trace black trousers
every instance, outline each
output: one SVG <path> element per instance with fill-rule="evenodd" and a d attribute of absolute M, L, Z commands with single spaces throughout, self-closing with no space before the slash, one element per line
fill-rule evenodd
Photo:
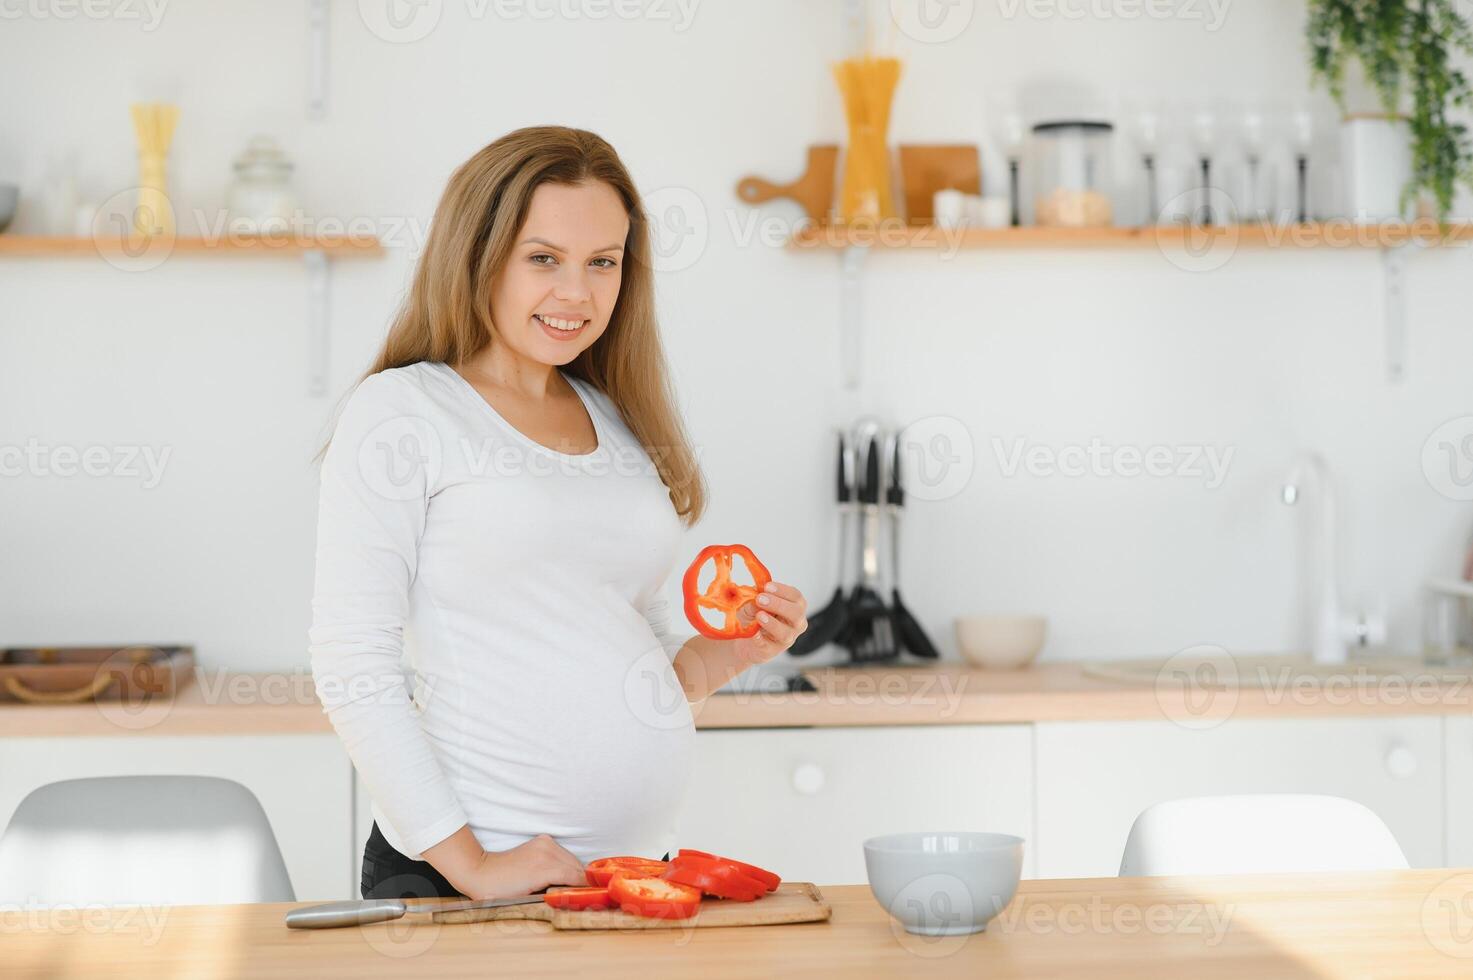
<path fill-rule="evenodd" d="M 361 875 L 360 888 L 363 899 L 395 899 L 441 897 L 460 897 L 460 892 L 429 862 L 412 860 L 389 845 L 374 821 L 365 847 Z"/>
<path fill-rule="evenodd" d="M 437 870 L 429 862 L 412 860 L 391 846 L 383 836 L 374 821 L 365 847 L 361 874 L 360 889 L 363 899 L 399 899 L 441 897 L 462 897 L 459 891 Z M 668 852 L 662 860 L 669 860 Z"/>

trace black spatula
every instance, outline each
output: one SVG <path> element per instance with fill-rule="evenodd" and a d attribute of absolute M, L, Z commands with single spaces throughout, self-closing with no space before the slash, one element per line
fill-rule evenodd
<path fill-rule="evenodd" d="M 898 432 L 893 438 L 889 486 L 886 492 L 886 500 L 891 519 L 892 598 L 891 613 L 900 647 L 915 656 L 928 659 L 939 659 L 939 653 L 927 636 L 916 618 L 904 604 L 898 588 L 900 565 L 899 555 L 900 521 L 904 499 L 901 470 L 901 442 Z"/>
<path fill-rule="evenodd" d="M 849 623 L 849 601 L 844 592 L 848 568 L 848 545 L 851 517 L 854 512 L 854 464 L 853 453 L 841 431 L 838 440 L 837 495 L 839 518 L 839 563 L 835 590 L 825 606 L 808 616 L 808 627 L 794 642 L 787 652 L 799 656 L 811 653 L 836 639 Z"/>

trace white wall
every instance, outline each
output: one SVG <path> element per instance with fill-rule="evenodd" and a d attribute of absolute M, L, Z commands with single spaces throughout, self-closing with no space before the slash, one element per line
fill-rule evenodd
<path fill-rule="evenodd" d="M 1420 467 L 1423 442 L 1440 422 L 1468 412 L 1467 252 L 1418 255 L 1410 263 L 1410 379 L 1397 387 L 1384 381 L 1378 256 L 1372 251 L 1241 252 L 1217 272 L 1187 273 L 1151 251 L 872 255 L 868 265 L 864 391 L 838 387 L 837 258 L 740 242 L 739 176 L 792 174 L 807 143 L 839 140 L 842 113 L 826 65 L 839 51 L 838 0 L 701 0 L 685 31 L 670 20 L 475 18 L 466 0 L 444 0 L 439 26 L 419 42 L 392 44 L 372 35 L 354 2 L 332 3 L 330 115 L 305 119 L 304 5 L 285 0 L 248 4 L 174 0 L 152 32 L 129 20 L 19 16 L 0 25 L 0 176 L 36 188 L 48 161 L 73 149 L 97 198 L 135 183 L 128 101 L 172 93 L 183 108 L 172 159 L 173 195 L 185 211 L 222 205 L 232 157 L 255 131 L 275 132 L 297 160 L 300 196 L 316 214 L 426 223 L 448 172 L 478 147 L 513 127 L 548 121 L 593 127 L 617 145 L 643 188 L 685 187 L 701 197 L 711 228 L 698 262 L 661 277 L 662 321 L 685 407 L 715 493 L 710 515 L 689 542 L 742 539 L 819 603 L 832 590 L 831 427 L 866 409 L 900 421 L 947 415 L 963 424 L 975 446 L 975 475 L 958 496 L 909 508 L 904 574 L 909 601 L 952 656 L 951 617 L 965 611 L 1041 610 L 1053 619 L 1048 658 L 1151 655 L 1206 641 L 1246 649 L 1282 649 L 1298 640 L 1294 603 L 1297 513 L 1277 503 L 1277 485 L 1298 446 L 1323 449 L 1341 477 L 1351 587 L 1389 596 L 1394 640 L 1416 642 L 1416 582 L 1455 567 L 1467 528 L 1467 508 L 1433 492 Z M 302 666 L 309 615 L 316 480 L 309 463 L 333 406 L 371 356 L 412 266 L 414 242 L 401 240 L 383 261 L 338 263 L 333 276 L 332 399 L 305 395 L 304 272 L 295 262 L 173 258 L 154 271 L 128 274 L 97 260 L 0 260 L 0 444 L 143 445 L 171 450 L 164 479 L 11 477 L 0 482 L 0 643 L 188 640 L 207 664 L 256 669 Z M 1081 78 L 1106 97 L 1154 91 L 1185 98 L 1290 102 L 1307 90 L 1301 7 L 1267 0 L 1236 0 L 1215 32 L 1199 20 L 1037 19 L 1004 3 L 978 2 L 967 30 L 945 44 L 897 43 L 907 66 L 895 110 L 895 141 L 982 141 L 985 96 L 1047 75 Z M 1190 443 L 1234 450 L 1227 481 L 1212 491 L 1190 478 L 1003 477 L 991 441 L 1023 438 L 1046 445 Z M 39 230 L 40 214 L 28 208 L 13 230 Z"/>

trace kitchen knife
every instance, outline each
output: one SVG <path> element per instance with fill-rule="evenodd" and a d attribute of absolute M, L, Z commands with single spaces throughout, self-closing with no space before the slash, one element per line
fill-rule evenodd
<path fill-rule="evenodd" d="M 324 929 L 366 924 L 397 919 L 411 912 L 428 913 L 482 909 L 543 902 L 545 893 L 531 895 L 475 901 L 470 900 L 434 906 L 417 906 L 412 909 L 403 899 L 385 899 L 335 902 L 294 909 L 287 912 L 285 919 L 287 927 L 301 929 Z"/>
<path fill-rule="evenodd" d="M 855 444 L 865 447 L 864 477 L 859 487 L 860 516 L 860 579 L 850 598 L 850 622 L 841 642 L 849 649 L 855 661 L 868 662 L 891 660 L 897 656 L 889 608 L 879 594 L 879 548 L 882 487 L 880 441 L 882 436 L 878 425 L 866 423 L 861 426 Z"/>

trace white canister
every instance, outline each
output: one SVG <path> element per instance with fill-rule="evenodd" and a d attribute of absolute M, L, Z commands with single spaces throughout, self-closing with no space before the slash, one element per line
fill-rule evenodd
<path fill-rule="evenodd" d="M 978 224 L 984 228 L 1004 228 L 1010 226 L 1010 203 L 1008 197 L 981 197 L 977 201 Z"/>
<path fill-rule="evenodd" d="M 1411 218 L 1414 207 L 1413 201 L 1402 206 L 1400 197 L 1411 177 L 1411 139 L 1406 117 L 1383 114 L 1351 114 L 1342 121 L 1340 132 L 1342 187 L 1341 211 L 1344 216 L 1360 224 Z"/>
<path fill-rule="evenodd" d="M 967 195 L 958 189 L 947 188 L 936 190 L 933 195 L 933 208 L 934 222 L 937 226 L 945 228 L 956 228 L 967 224 Z"/>

